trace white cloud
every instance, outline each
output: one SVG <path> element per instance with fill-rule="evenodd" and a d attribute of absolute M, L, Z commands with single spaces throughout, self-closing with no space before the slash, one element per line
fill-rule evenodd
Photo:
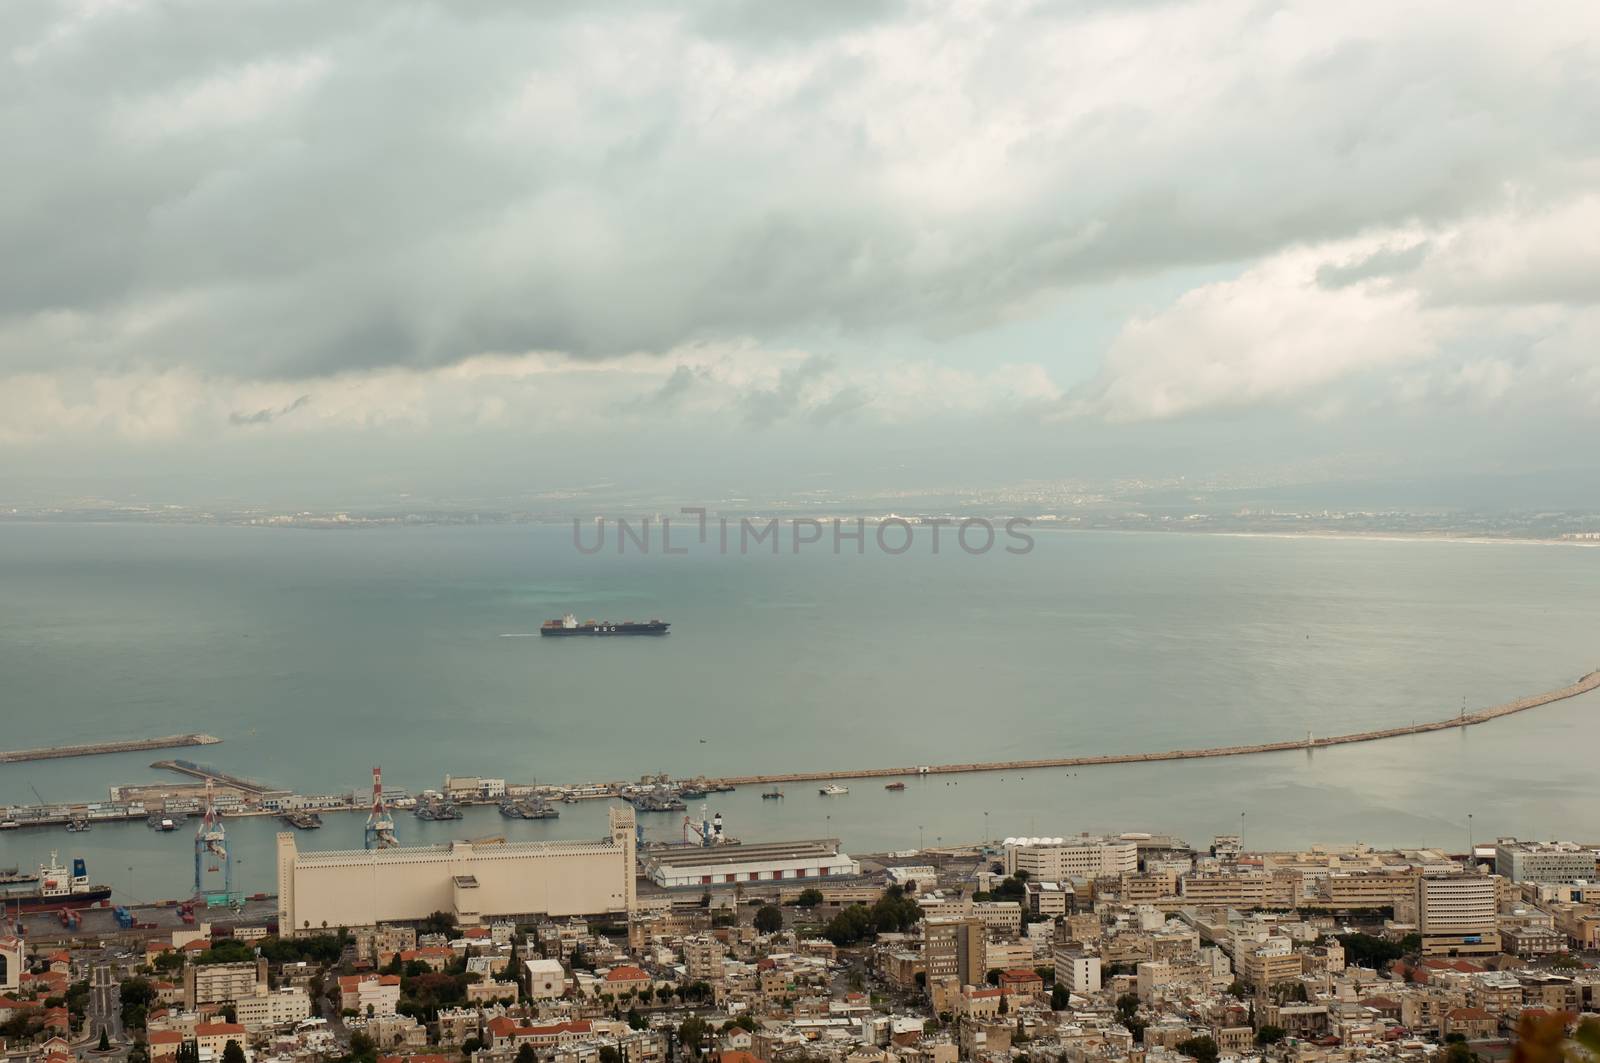
<path fill-rule="evenodd" d="M 1588 315 L 1570 305 L 1600 304 L 1600 284 L 1591 249 L 1600 245 L 1600 197 L 1582 196 L 1530 209 L 1513 196 L 1509 205 L 1439 228 L 1408 226 L 1350 240 L 1295 248 L 1269 257 L 1231 280 L 1198 286 L 1160 312 L 1128 321 L 1114 341 L 1096 378 L 1073 393 L 1065 411 L 1122 420 L 1159 419 L 1272 404 L 1289 405 L 1325 417 L 1347 412 L 1351 397 L 1329 390 L 1348 383 L 1376 392 L 1356 408 L 1378 403 L 1447 401 L 1506 402 L 1522 394 L 1567 404 L 1575 395 L 1558 383 L 1576 367 L 1571 356 Z"/>

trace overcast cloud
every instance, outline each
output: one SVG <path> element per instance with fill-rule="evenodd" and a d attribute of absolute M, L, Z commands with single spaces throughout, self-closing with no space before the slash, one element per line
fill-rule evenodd
<path fill-rule="evenodd" d="M 331 456 L 365 433 L 399 433 L 413 449 L 455 445 L 460 433 L 582 433 L 603 425 L 760 435 L 786 423 L 853 432 L 1026 424 L 1030 453 L 1064 446 L 1095 426 L 1277 413 L 1346 422 L 1351 439 L 1399 407 L 1588 421 L 1600 402 L 1600 5 L 1581 0 L 1520 8 L 1489 2 L 869 2 L 538 5 L 519 2 L 7 0 L 0 12 L 0 450 L 44 468 L 92 441 L 320 438 Z"/>

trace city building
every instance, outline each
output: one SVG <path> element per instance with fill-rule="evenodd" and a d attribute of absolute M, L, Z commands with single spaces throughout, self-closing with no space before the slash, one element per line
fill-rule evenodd
<path fill-rule="evenodd" d="M 1421 935 L 1423 956 L 1493 955 L 1499 952 L 1500 946 L 1497 918 L 1499 878 L 1487 875 L 1463 874 L 1457 875 L 1419 877 L 1417 885 L 1418 929 Z"/>
<path fill-rule="evenodd" d="M 1009 876 L 1024 870 L 1031 879 L 1053 882 L 1078 877 L 1120 876 L 1138 871 L 1138 847 L 1136 841 L 1082 835 L 1071 838 L 1044 838 L 1034 837 L 1006 838 L 1004 844 L 1004 869 Z"/>
<path fill-rule="evenodd" d="M 1494 848 L 1495 871 L 1499 875 L 1514 882 L 1572 883 L 1597 881 L 1595 850 L 1564 842 L 1523 842 L 1513 838 L 1500 838 Z"/>
<path fill-rule="evenodd" d="M 185 1010 L 194 1011 L 199 1004 L 232 1002 L 256 995 L 257 989 L 268 984 L 267 960 L 262 957 L 254 961 L 204 964 L 189 963 L 183 970 L 183 997 Z"/>
<path fill-rule="evenodd" d="M 1100 956 L 1087 951 L 1078 945 L 1061 943 L 1056 945 L 1053 954 L 1055 984 L 1065 987 L 1071 993 L 1083 996 L 1099 992 L 1102 987 L 1102 969 Z"/>
<path fill-rule="evenodd" d="M 565 968 L 559 960 L 535 958 L 524 961 L 528 996 L 535 1001 L 555 999 L 565 995 L 567 985 Z"/>
<path fill-rule="evenodd" d="M 422 920 L 437 910 L 453 914 L 460 926 L 476 926 L 492 917 L 527 919 L 531 917 L 631 913 L 635 905 L 635 823 L 633 809 L 614 805 L 610 811 L 610 837 L 595 841 L 526 842 L 477 847 L 466 841 L 437 846 L 325 852 L 299 852 L 293 832 L 278 834 L 277 859 L 280 925 L 285 933 Z"/>
<path fill-rule="evenodd" d="M 928 918 L 922 922 L 923 956 L 927 983 L 932 984 L 936 978 L 955 977 L 960 985 L 982 985 L 986 976 L 985 928 L 979 920 L 973 918 L 949 920 Z"/>
<path fill-rule="evenodd" d="M 11 994 L 20 989 L 21 977 L 25 970 L 25 947 L 22 939 L 9 935 L 0 936 L 0 992 Z"/>
<path fill-rule="evenodd" d="M 382 1016 L 395 1014 L 399 1003 L 401 979 L 398 975 L 365 974 L 340 977 L 339 981 L 340 1003 L 341 1011 L 349 1012 L 362 1016 Z"/>
<path fill-rule="evenodd" d="M 311 1016 L 311 999 L 303 986 L 287 986 L 269 991 L 263 983 L 255 995 L 235 999 L 234 1004 L 237 1022 L 251 1032 L 275 1028 L 299 1022 Z"/>

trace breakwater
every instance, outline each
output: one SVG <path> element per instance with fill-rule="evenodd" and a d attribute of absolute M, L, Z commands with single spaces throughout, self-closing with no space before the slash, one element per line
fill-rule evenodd
<path fill-rule="evenodd" d="M 0 764 L 147 750 L 219 744 L 221 739 L 200 732 L 140 739 L 117 740 L 73 745 L 66 745 L 0 752 Z"/>
<path fill-rule="evenodd" d="M 1225 757 L 1318 748 L 1375 741 L 1404 736 L 1472 726 L 1600 689 L 1600 670 L 1590 672 L 1571 685 L 1456 716 L 1394 727 L 1328 736 L 1250 744 L 1137 753 L 1082 755 L 1018 760 L 763 774 L 724 777 L 711 782 L 733 786 L 848 779 L 1097 766 Z"/>

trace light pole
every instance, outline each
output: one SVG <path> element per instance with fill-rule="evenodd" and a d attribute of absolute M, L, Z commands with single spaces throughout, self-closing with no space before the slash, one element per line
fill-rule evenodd
<path fill-rule="evenodd" d="M 1469 862 L 1474 862 L 1475 847 L 1474 843 L 1473 820 L 1473 814 L 1469 812 L 1467 816 L 1468 836 L 1469 840 L 1468 851 Z"/>
<path fill-rule="evenodd" d="M 984 836 L 983 841 L 986 848 L 991 838 L 989 831 L 989 810 L 984 810 Z"/>

